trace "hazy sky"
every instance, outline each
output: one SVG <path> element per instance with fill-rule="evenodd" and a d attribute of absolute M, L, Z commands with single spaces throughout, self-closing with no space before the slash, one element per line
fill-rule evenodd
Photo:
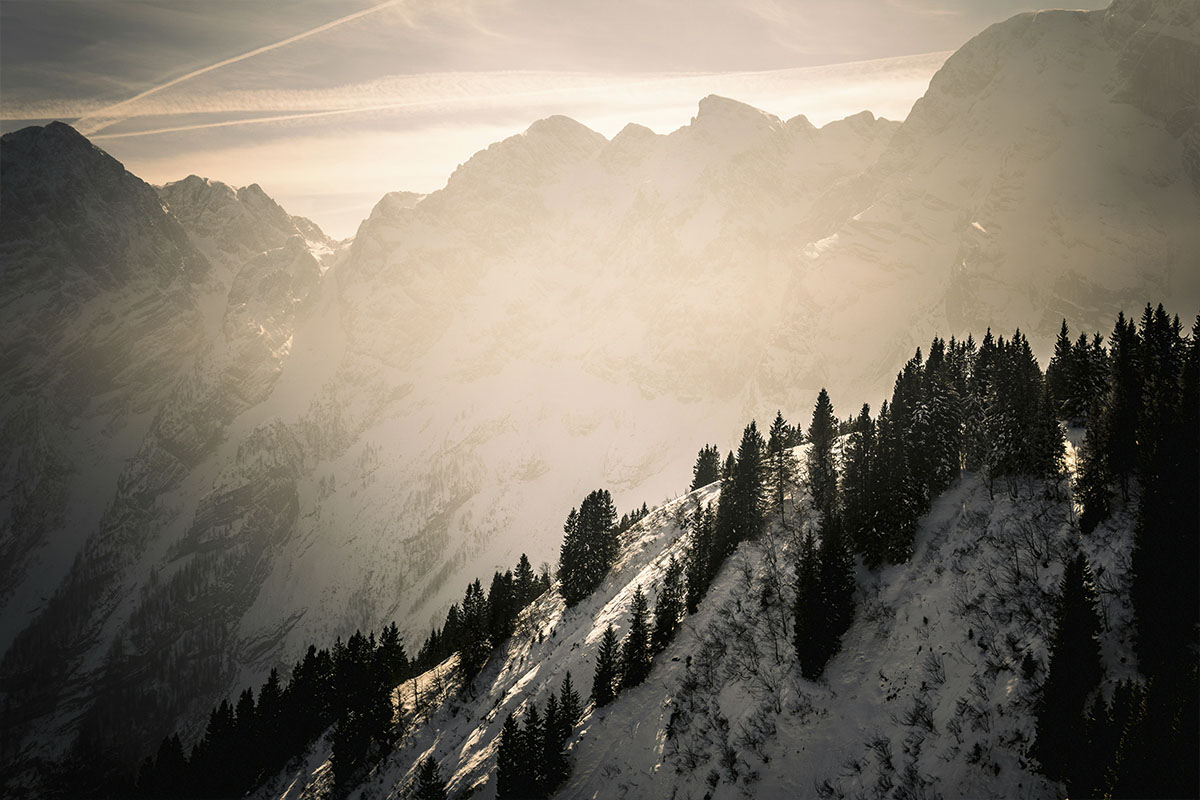
<path fill-rule="evenodd" d="M 335 236 L 348 236 L 384 192 L 401 189 L 427 192 L 441 187 L 455 166 L 483 147 L 555 112 L 570 115 L 610 137 L 631 120 L 665 133 L 688 122 L 700 97 L 714 92 L 742 100 L 785 118 L 802 113 L 817 125 L 867 108 L 888 118 L 903 118 L 945 56 L 989 24 L 1037 6 L 1023 0 L 391 0 L 198 0 L 134 1 L 4 0 L 0 5 L 0 120 L 4 131 L 57 118 L 72 123 L 140 176 L 156 184 L 195 173 L 237 185 L 258 182 L 291 212 L 310 216 Z"/>

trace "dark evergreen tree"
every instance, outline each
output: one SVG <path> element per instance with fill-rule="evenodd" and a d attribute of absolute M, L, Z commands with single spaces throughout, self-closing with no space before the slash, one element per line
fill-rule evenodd
<path fill-rule="evenodd" d="M 692 491 L 720 480 L 721 461 L 719 451 L 715 445 L 705 445 L 699 452 L 693 470 L 693 478 L 689 490 Z"/>
<path fill-rule="evenodd" d="M 1089 697 L 1097 690 L 1102 674 L 1097 636 L 1100 629 L 1095 592 L 1085 558 L 1080 554 L 1066 564 L 1055 611 L 1053 634 L 1049 644 L 1049 665 L 1035 708 L 1036 736 L 1034 752 L 1048 777 L 1066 782 L 1069 788 L 1081 789 L 1088 779 L 1086 772 L 1089 757 L 1085 738 L 1081 735 L 1090 706 Z"/>
<path fill-rule="evenodd" d="M 522 553 L 514 574 L 514 595 L 519 608 L 526 608 L 540 593 L 536 577 L 530 562 L 526 554 Z"/>
<path fill-rule="evenodd" d="M 759 537 L 765 521 L 764 478 L 763 463 L 765 444 L 757 429 L 756 423 L 752 421 L 744 430 L 737 456 L 722 480 L 721 496 L 718 505 L 712 549 L 709 560 L 710 571 L 713 575 L 727 556 L 731 554 L 740 542 Z"/>
<path fill-rule="evenodd" d="M 611 702 L 615 697 L 619 674 L 619 659 L 618 642 L 614 628 L 611 623 L 606 629 L 598 649 L 592 688 L 592 695 L 598 708 Z"/>
<path fill-rule="evenodd" d="M 1142 402 L 1142 384 L 1139 363 L 1139 340 L 1133 321 L 1126 322 L 1123 313 L 1119 313 L 1110 342 L 1109 396 L 1106 401 L 1101 433 L 1105 439 L 1105 454 L 1109 473 L 1119 482 L 1124 500 L 1129 500 L 1129 478 L 1135 473 L 1137 466 L 1137 439 L 1140 428 L 1140 413 Z"/>
<path fill-rule="evenodd" d="M 696 613 L 700 601 L 705 594 L 715 572 L 713 564 L 713 554 L 716 520 L 711 503 L 693 515 L 691 529 L 691 539 L 687 552 L 685 568 L 687 586 L 686 593 L 686 605 L 689 613 Z"/>
<path fill-rule="evenodd" d="M 794 431 L 783 418 L 781 411 L 777 411 L 777 415 L 770 429 L 767 443 L 766 460 L 767 480 L 774 505 L 779 508 L 781 519 L 784 515 L 784 497 L 796 480 L 797 460 L 792 452 L 790 443 Z"/>
<path fill-rule="evenodd" d="M 1090 533 L 1110 514 L 1111 488 L 1111 478 L 1107 470 L 1107 462 L 1102 449 L 1096 448 L 1091 431 L 1077 453 L 1077 475 L 1074 488 L 1075 496 L 1082 508 L 1079 520 L 1081 531 L 1086 534 Z"/>
<path fill-rule="evenodd" d="M 671 556 L 664 574 L 656 599 L 652 637 L 652 652 L 658 652 L 665 648 L 673 638 L 685 611 L 686 590 L 684 578 L 684 565 Z"/>
<path fill-rule="evenodd" d="M 840 491 L 842 502 L 841 516 L 846 533 L 857 551 L 862 554 L 868 566 L 874 568 L 882 562 L 885 556 L 882 533 L 878 527 L 878 502 L 876 494 L 880 487 L 876 455 L 876 427 L 868 405 L 864 404 L 847 439 Z"/>
<path fill-rule="evenodd" d="M 563 782 L 568 774 L 568 768 L 565 747 L 572 728 L 563 715 L 557 697 L 552 693 L 546 703 L 543 740 L 539 757 L 541 796 L 547 796 Z"/>
<path fill-rule="evenodd" d="M 460 663 L 467 687 L 481 670 L 491 651 L 491 642 L 489 632 L 489 608 L 480 582 L 477 578 L 467 588 L 464 598 L 462 612 L 462 643 L 459 649 Z"/>
<path fill-rule="evenodd" d="M 820 581 L 820 568 L 813 533 L 806 533 L 803 539 L 797 570 L 797 591 L 794 612 L 795 617 L 794 640 L 802 674 L 812 681 L 820 676 L 824 666 L 823 654 L 824 650 L 818 623 L 818 616 L 821 604 Z"/>
<path fill-rule="evenodd" d="M 837 472 L 834 458 L 833 447 L 837 434 L 837 422 L 827 391 L 822 387 L 816 402 L 808 435 L 810 446 L 806 460 L 808 486 L 815 506 L 821 517 L 821 524 L 823 529 L 835 521 L 837 506 Z"/>
<path fill-rule="evenodd" d="M 620 682 L 622 690 L 641 684 L 649 674 L 652 663 L 652 650 L 647 600 L 639 584 L 632 597 L 630 627 L 622 646 L 621 659 L 621 675 Z"/>
<path fill-rule="evenodd" d="M 545 797 L 545 792 L 542 757 L 545 744 L 546 729 L 536 704 L 531 700 L 526 708 L 521 734 L 521 745 L 518 775 L 520 788 L 517 796 L 525 798 L 538 798 Z"/>
<path fill-rule="evenodd" d="M 853 559 L 842 538 L 839 525 L 835 523 L 824 530 L 818 554 L 819 566 L 819 608 L 817 626 L 821 646 L 822 666 L 840 650 L 841 637 L 850 626 L 854 612 L 854 596 L 855 584 Z"/>
<path fill-rule="evenodd" d="M 574 605 L 591 593 L 607 574 L 618 553 L 619 546 L 615 507 L 607 490 L 596 490 L 589 494 L 581 504 L 578 514 L 573 508 L 564 526 L 565 537 L 560 552 L 559 578 L 561 592 L 568 606 Z"/>
<path fill-rule="evenodd" d="M 427 756 L 420 764 L 415 785 L 412 796 L 413 800 L 446 800 L 447 796 L 445 781 L 441 778 L 439 765 L 431 756 Z"/>
<path fill-rule="evenodd" d="M 580 697 L 573 685 L 571 673 L 568 671 L 564 678 L 560 688 L 559 697 L 560 714 L 566 725 L 571 729 L 578 722 L 582 714 L 582 705 Z"/>
<path fill-rule="evenodd" d="M 519 792 L 523 789 L 521 772 L 526 759 L 523 752 L 523 738 L 514 715 L 510 713 L 503 724 L 499 740 L 497 762 L 497 800 L 526 797 Z"/>
<path fill-rule="evenodd" d="M 1072 345 L 1067 323 L 1064 317 L 1057 340 L 1053 355 L 1046 369 L 1046 380 L 1055 413 L 1064 418 L 1069 418 L 1074 395 L 1073 384 L 1076 379 L 1077 371 L 1075 364 L 1076 351 Z"/>
<path fill-rule="evenodd" d="M 487 597 L 488 618 L 488 638 L 492 649 L 498 648 L 513 633 L 517 613 L 524 606 L 518 606 L 514 584 L 514 577 L 510 571 L 502 575 L 497 571 L 494 575 Z"/>

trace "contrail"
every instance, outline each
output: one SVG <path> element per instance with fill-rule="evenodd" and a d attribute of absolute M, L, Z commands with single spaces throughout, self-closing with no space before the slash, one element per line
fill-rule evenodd
<path fill-rule="evenodd" d="M 348 22 L 367 16 L 383 9 L 401 4 L 406 0 L 387 0 L 374 6 L 339 18 L 309 30 L 210 65 L 150 88 L 132 97 L 86 115 L 75 120 L 75 127 L 81 134 L 89 135 L 117 123 L 121 118 L 109 119 L 108 115 L 115 111 L 161 91 L 196 77 L 221 68 L 256 56 L 324 32 Z M 85 121 L 91 119 L 100 119 L 99 124 L 85 125 Z"/>

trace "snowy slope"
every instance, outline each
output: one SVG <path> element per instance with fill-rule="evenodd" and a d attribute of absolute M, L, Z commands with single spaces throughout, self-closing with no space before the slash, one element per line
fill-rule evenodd
<path fill-rule="evenodd" d="M 1122 516 L 1080 542 L 1069 497 L 1044 500 L 1040 489 L 1025 483 L 992 498 L 979 478 L 969 474 L 938 498 L 921 524 L 911 563 L 858 574 L 857 611 L 853 625 L 819 683 L 801 679 L 789 638 L 791 590 L 785 591 L 785 605 L 760 603 L 764 582 L 776 563 L 789 587 L 797 539 L 815 518 L 804 495 L 781 523 L 777 513 L 762 540 L 745 544 L 727 561 L 696 615 L 687 618 L 673 643 L 657 657 L 649 679 L 601 711 L 589 706 L 569 742 L 572 775 L 556 797 L 702 797 L 879 796 L 1054 797 L 1057 789 L 1038 776 L 1026 753 L 1032 737 L 1032 689 L 1044 679 L 1047 637 L 1064 556 L 1082 547 L 1099 578 L 1106 624 L 1103 639 L 1108 685 L 1130 676 L 1127 559 L 1132 541 L 1131 520 Z M 621 558 L 595 594 L 568 612 L 554 591 L 529 608 L 518 632 L 476 679 L 473 698 L 450 679 L 452 660 L 415 681 L 422 708 L 403 742 L 350 797 L 405 797 L 421 758 L 436 757 L 452 794 L 493 797 L 496 740 L 505 717 L 533 701 L 541 707 L 568 671 L 586 694 L 601 633 L 610 622 L 623 634 L 635 585 L 652 591 L 670 556 L 681 558 L 687 541 L 677 523 L 679 514 L 715 498 L 715 484 L 659 508 L 627 533 Z M 299 765 L 259 791 L 259 797 L 325 797 L 330 787 L 325 740 Z M 399 687 L 405 713 L 412 715 L 413 682 Z M 1032 676 L 1022 672 L 1026 654 L 1036 666 Z"/>

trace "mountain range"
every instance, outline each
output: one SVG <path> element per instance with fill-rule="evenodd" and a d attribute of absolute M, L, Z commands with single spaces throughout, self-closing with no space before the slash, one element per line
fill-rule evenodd
<path fill-rule="evenodd" d="M 199 176 L 152 188 L 62 122 L 6 134 L 0 144 L 0 425 L 6 446 L 0 474 L 0 679 L 6 718 L 3 760 L 27 777 L 86 742 L 117 741 L 132 760 L 176 727 L 196 735 L 215 700 L 300 656 L 302 647 L 396 619 L 413 648 L 472 578 L 513 563 L 523 550 L 535 563 L 555 561 L 565 511 L 592 487 L 608 486 L 622 509 L 682 493 L 697 448 L 750 418 L 805 411 L 825 386 L 842 414 L 885 397 L 899 364 L 928 339 L 1016 324 L 1045 355 L 1064 316 L 1075 330 L 1104 330 L 1119 308 L 1138 309 L 1152 296 L 1200 307 L 1200 8 L 1164 0 L 1118 0 L 1104 11 L 1027 13 L 988 28 L 950 57 L 902 124 L 863 113 L 817 128 L 802 117 L 786 120 L 726 98 L 704 97 L 691 124 L 664 136 L 632 124 L 610 140 L 567 117 L 549 117 L 471 157 L 432 195 L 385 195 L 349 241 L 333 242 L 311 221 L 289 215 L 256 185 L 236 189 Z"/>

